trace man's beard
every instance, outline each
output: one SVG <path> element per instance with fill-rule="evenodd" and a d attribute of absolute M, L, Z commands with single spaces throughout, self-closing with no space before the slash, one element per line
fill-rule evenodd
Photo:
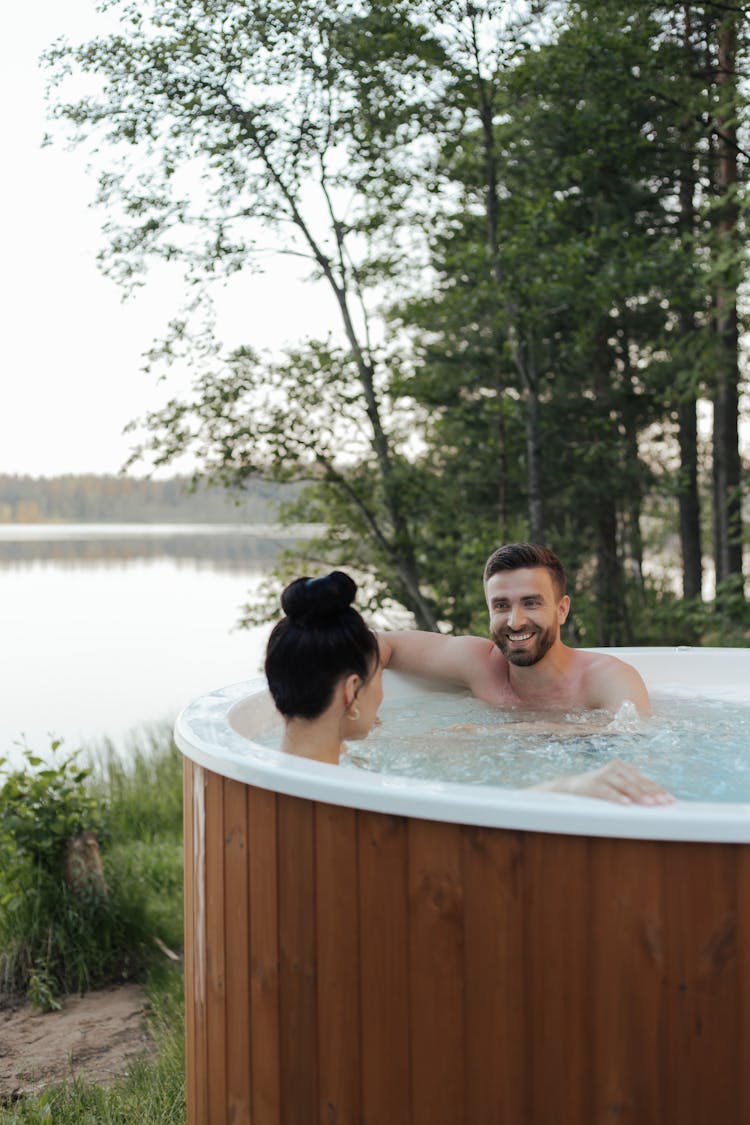
<path fill-rule="evenodd" d="M 506 629 L 492 633 L 492 638 L 495 644 L 509 662 L 519 667 L 530 667 L 541 661 L 556 641 L 558 633 L 553 627 L 539 631 L 533 630 L 534 636 L 532 646 L 522 649 L 517 649 L 510 643 Z"/>

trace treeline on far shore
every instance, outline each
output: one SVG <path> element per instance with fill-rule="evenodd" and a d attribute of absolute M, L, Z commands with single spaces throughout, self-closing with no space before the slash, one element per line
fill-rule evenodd
<path fill-rule="evenodd" d="M 230 495 L 221 489 L 191 488 L 190 477 L 178 476 L 163 480 L 156 480 L 119 475 L 69 474 L 53 477 L 0 474 L 0 523 L 83 522 L 228 522 L 271 523 L 276 520 L 279 501 L 289 498 L 288 489 L 260 480 L 255 481 L 244 491 Z"/>

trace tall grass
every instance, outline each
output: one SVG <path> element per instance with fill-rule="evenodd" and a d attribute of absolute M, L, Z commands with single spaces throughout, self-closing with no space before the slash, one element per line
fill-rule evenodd
<path fill-rule="evenodd" d="M 96 793 L 104 798 L 108 807 L 108 830 L 111 835 L 121 840 L 140 840 L 146 842 L 167 837 L 178 840 L 182 839 L 182 759 L 167 730 L 158 727 L 145 729 L 134 735 L 124 751 L 119 751 L 109 742 L 100 743 L 91 756 L 93 786 Z"/>
<path fill-rule="evenodd" d="M 179 952 L 183 939 L 182 892 L 182 760 L 167 731 L 142 731 L 122 754 L 106 743 L 91 753 L 92 771 L 83 783 L 103 813 L 99 831 L 107 895 L 76 902 L 62 879 L 51 877 L 22 854 L 12 855 L 12 841 L 7 836 L 0 846 L 5 854 L 0 865 L 0 988 L 24 987 L 42 1007 L 51 1007 L 60 991 L 77 991 L 125 979 L 146 980 L 152 1007 L 151 1025 L 158 1048 L 158 1060 L 136 1064 L 126 1077 L 107 1090 L 76 1080 L 0 1109 L 0 1123 L 141 1123 L 169 1125 L 184 1121 L 183 999 L 181 966 L 166 962 L 162 945 Z"/>
<path fill-rule="evenodd" d="M 182 758 L 167 731 L 143 732 L 130 746 L 125 756 L 108 745 L 102 747 L 93 774 L 95 791 L 106 803 L 108 810 L 105 872 L 110 885 L 118 883 L 135 891 L 145 914 L 146 939 L 152 945 L 155 936 L 170 947 L 180 947 L 183 941 L 182 780 Z"/>
<path fill-rule="evenodd" d="M 95 809 L 95 827 L 99 835 L 108 893 L 74 897 L 66 884 L 61 858 L 51 865 L 43 848 L 66 809 L 85 800 L 77 790 L 59 784 L 68 762 L 36 771 L 38 776 L 50 775 L 37 802 L 40 829 L 31 843 L 19 844 L 10 831 L 0 841 L 0 988 L 28 991 L 42 1006 L 58 992 L 80 991 L 115 980 L 142 979 L 156 948 L 154 938 L 179 945 L 182 939 L 181 760 L 170 739 L 151 736 L 144 742 L 134 742 L 126 759 L 106 746 L 94 771 L 80 782 L 78 789 L 87 788 L 85 803 Z M 45 792 L 52 794 L 45 804 Z"/>

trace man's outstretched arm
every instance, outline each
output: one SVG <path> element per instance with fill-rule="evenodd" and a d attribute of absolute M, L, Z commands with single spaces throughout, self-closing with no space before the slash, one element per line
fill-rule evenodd
<path fill-rule="evenodd" d="M 491 642 L 478 637 L 454 637 L 433 632 L 408 630 L 378 634 L 383 665 L 401 671 L 462 686 L 471 689 L 478 667 L 483 665 L 493 646 Z"/>

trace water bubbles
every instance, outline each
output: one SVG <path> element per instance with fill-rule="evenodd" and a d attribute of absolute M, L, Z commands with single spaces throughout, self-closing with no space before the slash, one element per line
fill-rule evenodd
<path fill-rule="evenodd" d="M 616 757 L 633 764 L 682 799 L 713 801 L 750 802 L 750 706 L 684 697 L 664 697 L 653 701 L 654 717 L 643 721 L 632 703 L 624 703 L 614 717 L 607 712 L 554 713 L 521 709 L 502 711 L 470 698 L 434 692 L 401 708 L 396 700 L 381 707 L 382 726 L 350 752 L 350 764 L 388 774 L 446 782 L 507 786 L 529 786 L 559 776 L 593 769 Z"/>
<path fill-rule="evenodd" d="M 631 700 L 625 700 L 620 707 L 612 720 L 605 729 L 609 732 L 615 734 L 628 731 L 640 731 L 644 729 L 644 722 L 641 718 L 635 705 Z"/>

